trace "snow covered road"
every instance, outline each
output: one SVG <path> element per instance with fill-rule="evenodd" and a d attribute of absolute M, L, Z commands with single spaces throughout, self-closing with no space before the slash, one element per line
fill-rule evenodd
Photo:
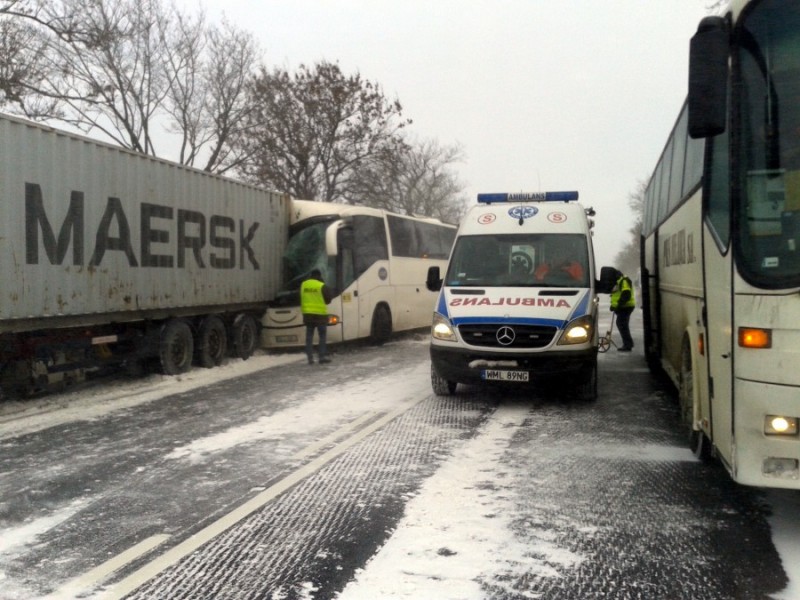
<path fill-rule="evenodd" d="M 601 355 L 600 400 L 588 404 L 521 390 L 460 388 L 455 397 L 437 398 L 430 393 L 426 338 L 410 336 L 381 348 L 341 349 L 331 367 L 309 368 L 298 355 L 268 356 L 175 378 L 155 378 L 74 397 L 66 396 L 0 419 L 0 598 L 13 600 L 40 597 L 298 599 L 450 598 L 507 600 L 521 598 L 768 598 L 796 600 L 797 497 L 734 485 L 720 466 L 699 463 L 683 446 L 674 399 L 651 378 L 640 355 Z"/>

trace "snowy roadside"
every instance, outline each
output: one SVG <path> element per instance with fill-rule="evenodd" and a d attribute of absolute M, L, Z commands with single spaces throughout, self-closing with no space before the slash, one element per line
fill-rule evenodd
<path fill-rule="evenodd" d="M 783 567 L 790 581 L 785 590 L 772 596 L 777 600 L 800 600 L 800 492 L 792 490 L 770 490 L 767 494 L 767 500 L 773 511 L 769 521 L 772 531 L 772 538 L 778 552 L 782 559 Z"/>
<path fill-rule="evenodd" d="M 110 384 L 101 384 L 95 388 L 87 387 L 34 399 L 0 402 L 0 440 L 13 436 L 40 431 L 60 424 L 97 419 L 116 411 L 129 408 L 160 399 L 165 395 L 189 391 L 221 381 L 245 375 L 278 366 L 306 360 L 303 353 L 271 354 L 261 351 L 245 361 L 231 359 L 219 367 L 208 369 L 195 368 L 185 374 L 173 376 L 154 374 L 140 379 L 120 381 Z"/>

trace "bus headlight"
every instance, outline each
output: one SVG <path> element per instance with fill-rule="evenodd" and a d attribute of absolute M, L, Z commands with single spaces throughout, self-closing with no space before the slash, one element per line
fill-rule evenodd
<path fill-rule="evenodd" d="M 794 417 L 789 417 L 777 415 L 768 415 L 765 417 L 764 428 L 764 434 L 769 435 L 796 436 L 798 433 L 798 419 Z"/>
<path fill-rule="evenodd" d="M 593 328 L 593 322 L 591 316 L 585 316 L 579 318 L 568 324 L 557 344 L 559 345 L 582 344 L 590 341 L 592 336 Z"/>
<path fill-rule="evenodd" d="M 438 340 L 455 342 L 457 340 L 454 327 L 446 317 L 438 313 L 434 313 L 431 333 L 432 337 Z"/>

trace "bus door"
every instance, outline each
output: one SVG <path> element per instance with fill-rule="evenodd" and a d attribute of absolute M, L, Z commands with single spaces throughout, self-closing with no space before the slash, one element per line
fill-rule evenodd
<path fill-rule="evenodd" d="M 358 280 L 355 275 L 355 259 L 353 230 L 349 226 L 338 230 L 337 239 L 338 250 L 336 259 L 337 271 L 337 289 L 340 293 L 335 303 L 341 320 L 339 327 L 341 332 L 341 341 L 356 339 L 359 334 L 359 299 Z"/>
<path fill-rule="evenodd" d="M 703 248 L 707 344 L 706 349 L 708 364 L 709 389 L 711 408 L 706 407 L 701 419 L 711 419 L 710 437 L 727 464 L 732 466 L 733 422 L 733 345 L 736 341 L 736 333 L 733 329 L 733 305 L 734 299 L 733 272 L 733 251 L 731 247 L 731 204 L 729 178 L 728 134 L 724 133 L 710 140 L 707 149 L 712 153 L 708 167 L 704 205 Z"/>

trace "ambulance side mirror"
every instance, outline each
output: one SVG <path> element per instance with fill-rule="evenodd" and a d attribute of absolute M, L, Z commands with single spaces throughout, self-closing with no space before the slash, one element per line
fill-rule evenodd
<path fill-rule="evenodd" d="M 440 268 L 437 266 L 431 266 L 428 270 L 426 284 L 427 289 L 431 291 L 439 291 L 442 286 L 442 279 L 440 273 Z"/>
<path fill-rule="evenodd" d="M 597 293 L 606 294 L 611 294 L 616 283 L 616 268 L 605 266 L 601 268 L 600 280 L 596 281 L 595 286 Z"/>

